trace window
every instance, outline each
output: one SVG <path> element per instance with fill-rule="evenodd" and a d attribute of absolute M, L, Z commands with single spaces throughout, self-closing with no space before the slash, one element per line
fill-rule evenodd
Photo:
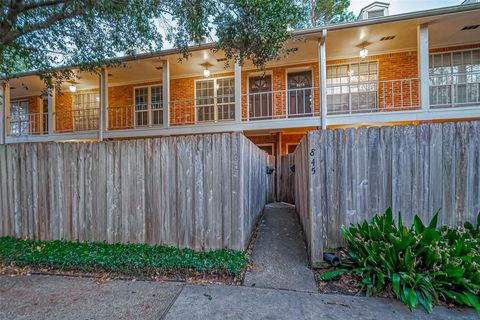
<path fill-rule="evenodd" d="M 29 115 L 28 111 L 29 109 L 29 105 L 28 100 L 18 100 L 11 102 L 10 111 L 10 134 L 14 136 L 29 135 Z"/>
<path fill-rule="evenodd" d="M 198 80 L 195 83 L 195 91 L 196 97 L 195 101 L 196 119 L 199 122 L 213 122 L 227 120 L 233 120 L 235 116 L 235 92 L 234 77 L 229 77 L 227 78 L 221 78 Z"/>
<path fill-rule="evenodd" d="M 362 62 L 360 63 L 330 66 L 327 67 L 327 107 L 329 113 L 343 113 L 356 112 L 375 111 L 377 107 L 378 69 L 377 62 Z"/>
<path fill-rule="evenodd" d="M 134 89 L 135 117 L 135 126 L 142 126 L 163 125 L 163 90 L 162 85 L 155 85 L 151 86 L 138 87 Z"/>
<path fill-rule="evenodd" d="M 251 76 L 249 79 L 249 99 L 248 103 L 249 111 L 249 120 L 255 120 L 268 119 L 272 117 L 272 111 L 273 106 L 272 99 L 272 79 L 271 75 L 264 75 L 262 76 Z"/>
<path fill-rule="evenodd" d="M 97 92 L 80 92 L 73 95 L 73 122 L 75 131 L 80 131 L 97 130 L 99 127 L 99 110 L 100 106 L 99 101 L 99 96 Z"/>
<path fill-rule="evenodd" d="M 479 102 L 480 90 L 480 48 L 474 50 L 470 50 L 433 54 L 430 55 L 429 63 L 430 83 L 430 102 L 433 107 L 463 106 Z"/>
<path fill-rule="evenodd" d="M 287 78 L 287 85 L 288 93 L 287 97 L 288 101 L 288 110 L 289 116 L 300 116 L 311 115 L 312 111 L 313 97 L 312 74 L 312 70 L 307 71 L 295 72 L 288 73 Z"/>

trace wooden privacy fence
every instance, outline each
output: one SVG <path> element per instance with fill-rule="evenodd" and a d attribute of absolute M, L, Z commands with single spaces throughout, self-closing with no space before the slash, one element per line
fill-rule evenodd
<path fill-rule="evenodd" d="M 280 176 L 279 201 L 288 203 L 295 204 L 295 175 L 293 170 L 295 163 L 295 159 L 294 154 L 288 154 L 280 157 L 280 173 L 279 171 Z"/>
<path fill-rule="evenodd" d="M 108 142 L 70 143 L 48 143 L 5 145 L 0 146 L 0 234 L 46 240 L 57 239 L 80 241 L 133 242 L 157 244 L 204 250 L 223 248 L 245 249 L 257 218 L 262 211 L 267 195 L 266 155 L 240 133 L 219 134 Z"/>
<path fill-rule="evenodd" d="M 411 223 L 416 213 L 425 221 L 429 221 L 437 210 L 441 209 L 440 224 L 457 225 L 466 221 L 474 221 L 480 209 L 480 122 L 458 122 L 424 124 L 416 126 L 398 126 L 309 132 L 295 152 L 295 199 L 297 208 L 308 242 L 312 264 L 322 261 L 323 249 L 342 245 L 340 227 L 358 223 L 370 218 L 375 214 L 382 213 L 390 206 L 394 212 L 402 212 L 405 223 Z"/>

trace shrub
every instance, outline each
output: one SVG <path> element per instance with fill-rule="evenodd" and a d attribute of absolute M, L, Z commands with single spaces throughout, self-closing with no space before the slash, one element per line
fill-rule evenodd
<path fill-rule="evenodd" d="M 476 228 L 471 223 L 465 222 L 464 227 L 452 228 L 444 226 L 437 230 L 438 212 L 426 227 L 419 217 L 415 216 L 413 224 L 409 229 L 403 225 L 401 213 L 398 214 L 398 223 L 394 222 L 392 210 L 388 209 L 385 214 L 373 217 L 370 224 L 366 221 L 359 225 L 353 226 L 348 229 L 342 227 L 342 233 L 348 245 L 347 254 L 351 261 L 348 269 L 360 275 L 362 279 L 361 285 L 366 291 L 367 295 L 374 295 L 383 290 L 392 290 L 398 298 L 413 311 L 419 303 L 428 313 L 432 311 L 433 305 L 439 301 L 451 302 L 472 307 L 480 314 L 480 306 L 478 298 L 480 290 L 480 213 L 477 218 Z"/>
<path fill-rule="evenodd" d="M 244 252 L 226 249 L 204 252 L 196 252 L 190 249 L 179 249 L 174 247 L 156 246 L 145 244 L 117 244 L 95 243 L 80 243 L 64 241 L 45 241 L 23 240 L 10 237 L 0 237 L 0 259 L 21 267 L 28 266 L 39 268 L 48 268 L 68 270 L 78 270 L 87 272 L 98 271 L 112 272 L 130 275 L 142 275 L 147 276 L 154 275 L 156 271 L 174 272 L 179 271 L 188 271 L 227 274 L 238 278 L 245 267 L 247 262 Z"/>

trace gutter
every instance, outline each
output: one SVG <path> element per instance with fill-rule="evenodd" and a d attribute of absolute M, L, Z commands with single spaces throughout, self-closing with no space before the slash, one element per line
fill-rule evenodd
<path fill-rule="evenodd" d="M 474 3 L 476 4 L 460 5 L 447 7 L 420 11 L 382 17 L 351 22 L 328 25 L 293 31 L 291 34 L 293 38 L 320 33 L 325 29 L 329 31 L 339 30 L 372 25 L 402 21 L 414 19 L 425 18 L 434 16 L 454 14 L 471 11 L 480 10 L 480 3 Z M 167 55 L 180 54 L 181 50 L 173 48 L 155 52 L 138 54 L 139 55 L 121 57 L 117 59 L 112 59 L 105 62 L 117 60 L 123 62 L 134 61 L 149 58 L 159 57 Z M 193 52 L 208 49 L 213 49 L 216 45 L 216 43 L 208 43 L 190 47 L 189 50 Z M 41 74 L 43 71 L 29 71 L 15 74 L 10 77 L 12 78 L 16 78 Z M 62 66 L 54 69 L 55 70 L 61 70 L 67 68 L 74 68 L 77 66 Z M 0 80 L 7 79 L 0 76 Z"/>

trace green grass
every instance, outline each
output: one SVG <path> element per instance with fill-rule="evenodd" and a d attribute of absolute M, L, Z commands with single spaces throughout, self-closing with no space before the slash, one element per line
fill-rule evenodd
<path fill-rule="evenodd" d="M 196 252 L 190 249 L 178 249 L 174 247 L 156 246 L 145 244 L 117 244 L 95 243 L 82 243 L 63 241 L 45 241 L 23 240 L 10 237 L 0 237 L 0 260 L 21 267 L 26 267 L 84 271 L 85 272 L 96 272 L 100 271 L 131 275 L 151 276 L 159 272 L 194 272 L 224 274 L 238 278 L 247 264 L 246 257 L 244 252 L 226 249 L 204 252 Z"/>

